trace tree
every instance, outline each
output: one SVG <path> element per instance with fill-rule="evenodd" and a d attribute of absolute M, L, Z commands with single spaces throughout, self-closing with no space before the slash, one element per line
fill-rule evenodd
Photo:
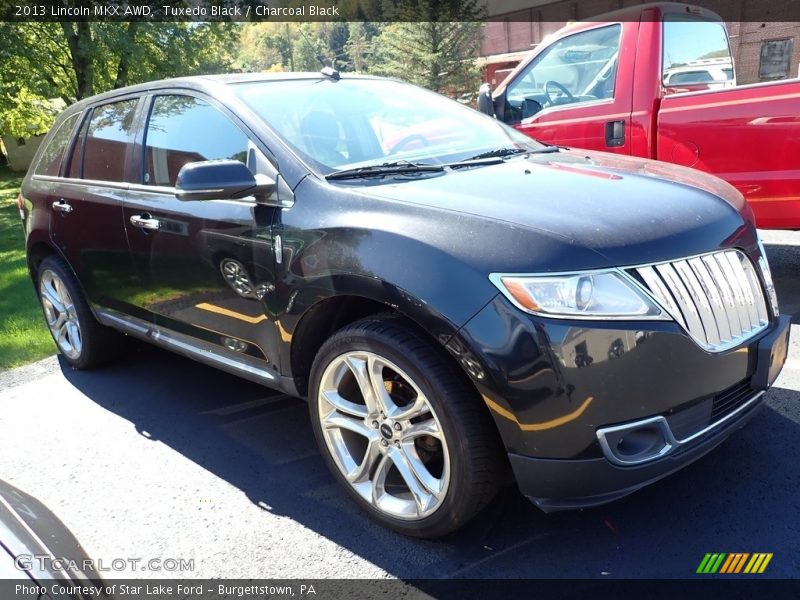
<path fill-rule="evenodd" d="M 344 45 L 344 57 L 343 62 L 348 69 L 359 73 L 368 72 L 373 67 L 375 59 L 373 41 L 381 32 L 383 28 L 383 23 L 367 22 L 352 22 L 348 24 L 348 37 L 347 41 Z"/>
<path fill-rule="evenodd" d="M 289 23 L 271 22 L 257 22 L 243 25 L 236 54 L 235 67 L 247 72 L 274 71 L 281 71 L 292 62 L 291 49 L 292 45 Z"/>
<path fill-rule="evenodd" d="M 140 82 L 168 77 L 226 71 L 231 69 L 238 25 L 229 23 L 179 23 L 103 22 L 99 23 L 77 22 L 47 23 L 27 22 L 23 23 L 0 23 L 0 39 L 5 40 L 0 49 L 0 123 L 0 133 L 24 137 L 45 131 L 52 122 L 52 116 L 40 108 L 47 99 L 58 98 L 70 103 L 100 92 Z M 24 133 L 20 129 L 21 123 L 26 126 Z"/>
<path fill-rule="evenodd" d="M 335 61 L 339 64 L 348 63 L 346 47 L 349 37 L 348 24 L 340 22 L 318 22 L 310 23 L 288 22 L 263 22 L 244 25 L 239 44 L 237 66 L 248 71 L 286 70 L 291 71 L 318 71 L 323 66 Z"/>
<path fill-rule="evenodd" d="M 485 8 L 476 0 L 408 0 L 400 3 L 395 14 L 397 21 L 387 24 L 380 35 L 374 40 L 376 63 L 372 70 L 376 73 L 400 78 L 442 93 L 456 95 L 476 89 L 480 80 L 480 74 L 476 59 L 481 45 Z"/>

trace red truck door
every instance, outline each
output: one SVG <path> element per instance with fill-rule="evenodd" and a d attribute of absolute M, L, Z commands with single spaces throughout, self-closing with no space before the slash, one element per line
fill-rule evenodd
<path fill-rule="evenodd" d="M 536 54 L 499 93 L 504 96 L 503 120 L 531 137 L 546 143 L 626 154 L 631 154 L 630 134 L 633 64 L 638 23 L 605 23 L 586 26 L 565 35 Z"/>

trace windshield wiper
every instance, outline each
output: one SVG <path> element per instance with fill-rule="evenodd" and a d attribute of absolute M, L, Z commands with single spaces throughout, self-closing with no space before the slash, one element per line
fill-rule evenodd
<path fill-rule="evenodd" d="M 452 169 L 456 169 L 475 166 L 486 166 L 504 163 L 503 157 L 485 157 L 481 158 L 471 158 L 444 165 Z"/>
<path fill-rule="evenodd" d="M 556 153 L 561 151 L 561 147 L 553 145 L 546 145 L 541 148 L 528 151 L 529 154 L 537 154 Z"/>
<path fill-rule="evenodd" d="M 503 147 L 478 154 L 462 161 L 459 162 L 464 163 L 468 163 L 471 161 L 493 158 L 502 158 L 522 154 L 536 154 L 560 152 L 559 147 L 548 145 L 538 149 L 530 149 L 515 147 Z"/>
<path fill-rule="evenodd" d="M 478 166 L 497 164 L 504 162 L 504 159 L 511 156 L 558 152 L 560 151 L 558 147 L 549 145 L 538 149 L 528 149 L 513 147 L 503 147 L 488 151 L 454 163 L 450 163 L 444 166 L 455 169 L 463 167 Z"/>
<path fill-rule="evenodd" d="M 375 176 L 411 174 L 429 172 L 440 172 L 444 170 L 443 166 L 439 165 L 420 163 L 415 163 L 407 161 L 398 161 L 394 162 L 388 162 L 376 165 L 371 165 L 335 171 L 325 176 L 327 180 L 337 180 L 358 178 Z"/>
<path fill-rule="evenodd" d="M 513 147 L 502 147 L 484 152 L 471 157 L 461 162 L 491 158 L 500 158 L 529 152 L 530 151 L 523 148 Z"/>

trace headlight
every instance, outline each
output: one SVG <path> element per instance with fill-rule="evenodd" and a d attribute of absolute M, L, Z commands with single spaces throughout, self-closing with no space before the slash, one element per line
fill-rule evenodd
<path fill-rule="evenodd" d="M 624 275 L 616 271 L 588 271 L 582 273 L 536 276 L 504 274 L 491 274 L 490 279 L 507 298 L 519 308 L 531 313 L 544 316 L 574 318 L 663 319 L 670 319 L 649 297 Z"/>
<path fill-rule="evenodd" d="M 760 255 L 758 259 L 758 263 L 763 276 L 767 292 L 772 308 L 773 316 L 777 318 L 779 315 L 779 309 L 776 291 L 774 285 L 764 246 L 759 238 L 758 245 Z"/>

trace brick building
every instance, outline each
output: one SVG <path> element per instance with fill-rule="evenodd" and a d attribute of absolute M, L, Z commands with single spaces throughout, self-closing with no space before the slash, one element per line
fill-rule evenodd
<path fill-rule="evenodd" d="M 487 2 L 490 20 L 485 25 L 481 55 L 486 62 L 486 80 L 496 86 L 518 62 L 547 35 L 559 29 L 569 20 L 578 20 L 623 7 L 643 3 L 637 0 L 586 0 L 505 0 L 505 2 Z M 753 14 L 746 0 L 719 0 L 719 2 L 703 2 L 703 6 L 715 11 L 728 18 L 739 15 L 740 21 L 727 21 L 727 27 L 739 85 L 800 76 L 800 22 L 777 21 L 761 22 L 752 19 L 760 15 Z"/>

